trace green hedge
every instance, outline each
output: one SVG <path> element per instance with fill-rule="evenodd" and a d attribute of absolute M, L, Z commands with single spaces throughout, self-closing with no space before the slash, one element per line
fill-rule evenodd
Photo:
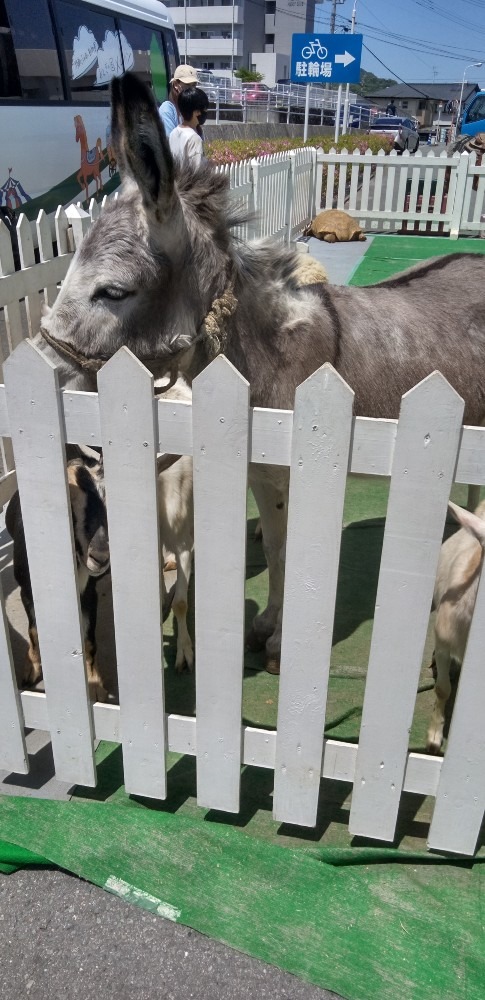
<path fill-rule="evenodd" d="M 208 158 L 218 164 L 230 163 L 277 152 L 299 148 L 306 146 L 321 147 L 326 153 L 332 149 L 364 152 L 369 149 L 375 154 L 382 148 L 387 154 L 393 147 L 393 143 L 388 137 L 380 135 L 368 135 L 364 133 L 357 133 L 351 135 L 341 136 L 336 143 L 331 136 L 325 135 L 312 137 L 305 144 L 301 138 L 291 138 L 228 140 L 220 139 L 205 143 L 205 153 Z"/>

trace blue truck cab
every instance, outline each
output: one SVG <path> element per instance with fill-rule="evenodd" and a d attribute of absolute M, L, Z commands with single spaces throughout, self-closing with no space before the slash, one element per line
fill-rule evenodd
<path fill-rule="evenodd" d="M 474 95 L 472 99 L 464 109 L 457 130 L 457 134 L 466 134 L 472 136 L 480 132 L 485 132 L 485 91 L 480 91 Z"/>

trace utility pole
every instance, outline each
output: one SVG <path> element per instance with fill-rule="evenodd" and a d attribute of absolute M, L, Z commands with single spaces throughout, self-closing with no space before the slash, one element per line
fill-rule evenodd
<path fill-rule="evenodd" d="M 330 18 L 330 32 L 331 34 L 335 33 L 336 19 L 336 10 L 337 4 L 345 2 L 345 0 L 332 0 L 332 8 Z"/>
<path fill-rule="evenodd" d="M 348 126 L 350 95 L 350 84 L 346 84 L 342 128 L 342 134 L 346 134 Z M 357 0 L 354 0 L 351 23 L 351 34 L 355 34 L 356 16 L 356 6 Z"/>

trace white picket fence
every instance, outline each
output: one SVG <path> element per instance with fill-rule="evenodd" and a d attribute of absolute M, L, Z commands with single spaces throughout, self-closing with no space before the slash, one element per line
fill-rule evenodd
<path fill-rule="evenodd" d="M 348 212 L 357 219 L 364 230 L 385 232 L 403 230 L 412 233 L 442 233 L 456 239 L 460 235 L 476 235 L 485 231 L 485 223 L 480 220 L 485 210 L 485 164 L 477 163 L 476 154 L 459 154 L 449 157 L 444 150 L 439 156 L 431 150 L 423 155 L 421 151 L 411 155 L 407 151 L 399 156 L 395 150 L 387 156 L 382 149 L 376 154 L 333 150 L 328 155 L 318 151 L 318 163 L 326 168 L 322 208 L 338 208 Z"/>
<path fill-rule="evenodd" d="M 16 689 L 3 600 L 0 618 L 0 768 L 22 773 L 28 768 L 23 726 L 50 731 L 57 776 L 64 781 L 95 785 L 94 737 L 122 743 L 126 787 L 130 792 L 159 799 L 166 795 L 166 752 L 196 755 L 198 800 L 202 806 L 238 811 L 241 765 L 255 765 L 275 771 L 275 819 L 311 826 L 316 819 L 321 777 L 353 783 L 350 832 L 382 840 L 393 840 L 402 790 L 436 797 L 429 839 L 432 848 L 467 854 L 474 852 L 485 808 L 485 739 L 483 723 L 485 677 L 482 662 L 485 586 L 481 586 L 444 759 L 409 752 L 409 737 L 447 501 L 452 481 L 485 486 L 485 428 L 461 428 L 463 403 L 439 374 L 432 375 L 404 397 L 399 421 L 352 418 L 352 392 L 328 365 L 314 374 L 297 392 L 294 412 L 250 409 L 248 384 L 221 356 L 194 383 L 193 405 L 154 399 L 151 375 L 124 348 L 102 369 L 98 394 L 58 391 L 55 370 L 25 337 L 37 331 L 42 301 L 52 302 L 65 275 L 72 252 L 91 223 L 90 215 L 74 208 L 56 213 L 57 257 L 44 216 L 39 219 L 40 263 L 35 263 L 29 223 L 19 223 L 23 270 L 15 272 L 8 232 L 0 226 L 0 305 L 5 315 L 1 357 L 6 387 L 0 386 L 0 436 L 14 445 L 4 453 L 10 471 L 0 484 L 0 504 L 5 504 L 19 482 L 47 694 Z M 345 482 L 348 472 L 392 478 L 359 745 L 323 738 Z M 242 725 L 242 694 L 247 461 L 291 466 L 291 479 L 281 678 L 276 732 Z M 105 456 L 120 704 L 90 705 L 87 695 L 64 455 L 65 442 L 104 446 Z M 156 451 L 194 455 L 195 484 L 197 705 L 195 718 L 165 713 L 155 481 Z M 239 197 L 246 198 L 247 169 L 239 166 Z"/>
<path fill-rule="evenodd" d="M 194 382 L 193 405 L 154 399 L 151 374 L 123 347 L 99 375 L 99 395 L 57 390 L 56 370 L 28 340 L 21 343 L 4 365 L 5 387 L 0 387 L 0 435 L 12 436 L 35 601 L 46 693 L 17 691 L 3 603 L 0 618 L 0 767 L 24 774 L 28 766 L 23 726 L 50 731 L 57 777 L 71 783 L 96 784 L 93 738 L 121 742 L 127 792 L 154 798 L 166 797 L 166 751 L 194 755 L 197 760 L 197 795 L 200 806 L 238 812 L 242 764 L 274 769 L 274 815 L 277 820 L 311 827 L 316 821 L 321 777 L 354 783 L 349 828 L 353 834 L 393 841 L 402 790 L 437 797 L 428 840 L 431 848 L 467 854 L 474 853 L 485 807 L 484 663 L 485 584 L 481 585 L 445 758 L 410 753 L 408 744 L 447 503 L 452 481 L 485 484 L 485 429 L 462 428 L 463 402 L 438 372 L 404 396 L 399 421 L 352 418 L 353 392 L 327 364 L 297 389 L 294 412 L 249 408 L 249 384 L 220 356 Z M 323 739 L 345 486 L 348 472 L 392 477 L 359 744 Z M 248 462 L 291 466 L 291 476 L 281 671 L 276 732 L 242 725 L 246 505 Z M 89 704 L 87 692 L 64 455 L 66 441 L 104 447 L 120 704 Z M 197 567 L 195 588 L 196 718 L 165 714 L 156 492 L 156 452 L 193 454 Z M 16 485 L 13 477 L 2 483 L 3 501 Z"/>
<path fill-rule="evenodd" d="M 227 164 L 219 169 L 229 177 L 231 191 L 235 204 L 251 217 L 249 221 L 235 231 L 244 239 L 270 236 L 288 242 L 295 239 L 311 221 L 320 207 L 322 175 L 322 167 L 317 164 L 317 149 L 310 147 L 275 153 L 234 164 Z"/>

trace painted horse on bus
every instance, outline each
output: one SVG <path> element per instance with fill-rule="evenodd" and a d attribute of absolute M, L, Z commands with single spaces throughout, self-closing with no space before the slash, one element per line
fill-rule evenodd
<path fill-rule="evenodd" d="M 81 164 L 80 169 L 77 175 L 77 181 L 80 187 L 85 189 L 85 201 L 89 202 L 89 184 L 90 178 L 94 179 L 96 186 L 96 193 L 102 190 L 103 186 L 101 174 L 102 163 L 104 156 L 101 138 L 98 138 L 94 147 L 89 150 L 88 145 L 86 129 L 81 115 L 75 115 L 74 118 L 76 142 L 80 142 L 81 150 Z"/>

